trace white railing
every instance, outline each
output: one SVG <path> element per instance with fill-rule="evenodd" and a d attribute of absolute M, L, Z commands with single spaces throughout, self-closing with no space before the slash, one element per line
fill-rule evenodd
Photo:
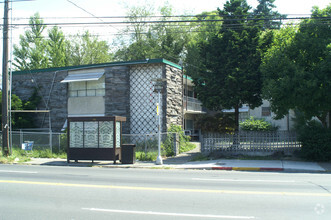
<path fill-rule="evenodd" d="M 287 131 L 265 132 L 241 131 L 235 134 L 224 134 L 210 133 L 202 135 L 202 152 L 211 152 L 215 151 L 226 152 L 238 153 L 253 152 L 265 152 L 267 153 L 282 152 L 285 154 L 291 154 L 297 150 L 301 150 L 301 143 L 298 141 L 296 133 Z"/>
<path fill-rule="evenodd" d="M 184 109 L 188 111 L 202 112 L 202 105 L 201 101 L 198 100 L 198 99 L 191 97 L 184 96 Z"/>

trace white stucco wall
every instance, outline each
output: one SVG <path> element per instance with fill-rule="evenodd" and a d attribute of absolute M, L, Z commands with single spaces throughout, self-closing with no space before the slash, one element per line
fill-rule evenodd
<path fill-rule="evenodd" d="M 283 118 L 279 120 L 276 120 L 272 117 L 275 117 L 275 115 L 272 111 L 270 116 L 262 116 L 262 107 L 270 107 L 270 102 L 266 100 L 263 100 L 263 104 L 260 106 L 254 109 L 249 109 L 249 116 L 252 116 L 259 119 L 263 118 L 264 119 L 269 122 L 273 125 L 278 127 L 278 130 L 286 130 L 290 129 L 291 130 L 293 126 L 293 122 L 292 117 L 293 119 L 294 115 L 293 111 L 290 111 L 288 115 Z"/>
<path fill-rule="evenodd" d="M 89 115 L 94 116 L 104 116 L 105 114 L 105 98 L 103 97 L 69 97 L 68 102 L 68 115 L 71 116 L 85 116 Z"/>

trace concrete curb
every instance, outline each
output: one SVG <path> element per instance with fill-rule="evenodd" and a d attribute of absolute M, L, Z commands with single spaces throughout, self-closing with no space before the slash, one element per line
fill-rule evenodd
<path fill-rule="evenodd" d="M 229 170 L 242 171 L 284 171 L 284 168 L 274 168 L 258 167 L 212 167 L 212 170 L 227 170 L 231 171 Z"/>
<path fill-rule="evenodd" d="M 240 161 L 234 160 L 212 161 L 208 161 L 177 164 L 169 164 L 165 163 L 162 165 L 156 165 L 152 162 L 137 162 L 133 164 L 122 164 L 102 163 L 104 162 L 96 163 L 85 162 L 73 163 L 68 163 L 63 159 L 39 159 L 34 158 L 34 159 L 28 162 L 20 163 L 16 164 L 29 165 L 59 166 L 80 167 L 91 167 L 114 168 L 119 168 L 132 169 L 136 168 L 145 169 L 167 169 L 190 170 L 207 170 L 240 171 L 271 172 L 287 172 L 292 173 L 296 172 L 307 173 L 331 173 L 330 170 L 324 169 L 319 169 L 315 165 L 311 163 L 306 163 L 310 166 L 305 166 L 305 164 L 301 163 L 296 164 L 291 161 L 286 162 L 280 161 L 269 161 L 265 162 L 257 161 Z"/>

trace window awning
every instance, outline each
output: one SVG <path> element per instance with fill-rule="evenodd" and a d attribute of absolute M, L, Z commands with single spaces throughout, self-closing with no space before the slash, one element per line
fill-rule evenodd
<path fill-rule="evenodd" d="M 94 81 L 98 80 L 103 76 L 104 72 L 97 72 L 95 73 L 88 73 L 72 74 L 68 75 L 65 79 L 60 82 L 62 83 L 78 82 L 83 81 Z"/>

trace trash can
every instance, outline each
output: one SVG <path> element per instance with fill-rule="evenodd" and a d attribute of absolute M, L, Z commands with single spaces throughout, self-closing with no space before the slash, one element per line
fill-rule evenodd
<path fill-rule="evenodd" d="M 121 153 L 122 161 L 121 159 L 122 164 L 134 164 L 136 160 L 135 151 L 135 145 L 133 144 L 123 144 L 121 147 L 122 152 Z"/>

